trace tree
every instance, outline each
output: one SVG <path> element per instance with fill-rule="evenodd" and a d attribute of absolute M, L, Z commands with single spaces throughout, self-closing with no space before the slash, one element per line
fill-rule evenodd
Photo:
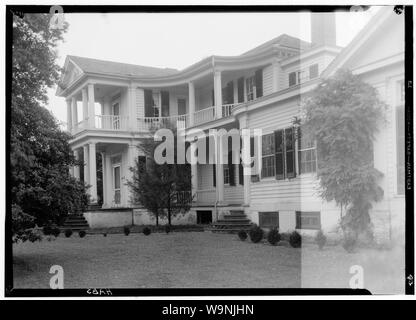
<path fill-rule="evenodd" d="M 346 213 L 341 219 L 341 225 L 345 234 L 356 236 L 360 233 L 369 231 L 371 226 L 369 211 L 372 206 L 372 202 L 381 200 L 383 196 L 383 189 L 376 183 L 383 175 L 373 166 L 373 141 L 383 117 L 383 110 L 386 105 L 379 100 L 376 89 L 364 82 L 357 76 L 346 70 L 340 70 L 332 78 L 326 79 L 318 86 L 304 102 L 301 132 L 316 140 L 318 162 L 317 175 L 321 187 L 320 196 L 327 201 L 335 201 L 338 206 L 346 209 Z"/>
<path fill-rule="evenodd" d="M 178 214 L 189 211 L 192 202 L 191 191 L 191 174 L 189 164 L 170 164 L 166 163 L 162 164 L 157 164 L 154 160 L 154 152 L 156 148 L 161 142 L 154 141 L 154 131 L 148 137 L 144 138 L 138 146 L 139 149 L 146 158 L 146 164 L 139 159 L 136 159 L 135 166 L 129 169 L 133 172 L 132 180 L 127 183 L 131 190 L 133 195 L 133 201 L 142 205 L 153 214 L 156 219 L 156 225 L 159 225 L 159 218 L 167 216 L 169 225 L 171 225 L 171 219 Z M 175 153 L 176 155 L 176 138 L 175 140 Z"/>
<path fill-rule="evenodd" d="M 69 175 L 69 166 L 80 165 L 74 158 L 68 143 L 70 136 L 61 130 L 57 121 L 49 111 L 44 107 L 47 102 L 47 88 L 51 88 L 58 81 L 60 69 L 56 62 L 56 47 L 67 27 L 65 23 L 63 29 L 49 29 L 49 22 L 50 16 L 46 14 L 25 14 L 24 17 L 13 16 L 13 23 L 11 116 L 10 139 L 10 171 L 13 233 L 14 239 L 18 241 L 22 232 L 35 224 L 40 225 L 51 223 L 59 223 L 68 212 L 78 212 L 84 209 L 88 201 L 85 185 Z"/>

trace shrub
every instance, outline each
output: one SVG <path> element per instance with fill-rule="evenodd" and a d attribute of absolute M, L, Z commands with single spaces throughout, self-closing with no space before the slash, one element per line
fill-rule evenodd
<path fill-rule="evenodd" d="M 245 241 L 247 238 L 248 237 L 246 231 L 242 230 L 241 229 L 238 233 L 238 236 L 241 241 Z"/>
<path fill-rule="evenodd" d="M 279 232 L 276 228 L 272 228 L 274 229 L 271 229 L 267 236 L 267 238 L 268 242 L 272 245 L 275 245 L 280 241 L 281 237 Z"/>
<path fill-rule="evenodd" d="M 147 227 L 146 226 L 143 230 L 143 234 L 147 236 L 151 234 L 151 229 Z"/>
<path fill-rule="evenodd" d="M 319 230 L 316 234 L 315 238 L 315 242 L 316 242 L 320 250 L 322 250 L 326 243 L 327 239 L 327 238 L 324 234 L 322 230 Z"/>
<path fill-rule="evenodd" d="M 165 226 L 165 231 L 167 234 L 171 232 L 171 227 L 168 225 Z"/>
<path fill-rule="evenodd" d="M 107 233 L 106 232 L 102 234 L 104 235 L 102 236 L 107 237 Z"/>
<path fill-rule="evenodd" d="M 126 236 L 128 236 L 130 233 L 131 232 L 129 227 L 128 226 L 124 226 L 123 231 Z"/>
<path fill-rule="evenodd" d="M 354 250 L 356 246 L 357 240 L 357 238 L 353 236 L 349 235 L 348 235 L 344 237 L 342 244 L 343 248 L 349 253 L 352 253 Z"/>
<path fill-rule="evenodd" d="M 289 240 L 290 245 L 294 248 L 298 248 L 302 246 L 301 245 L 302 240 L 301 236 L 297 231 L 293 231 L 290 235 Z"/>
<path fill-rule="evenodd" d="M 249 236 L 251 240 L 253 243 L 257 243 L 261 241 L 263 239 L 263 235 L 264 235 L 263 231 L 260 227 L 256 226 L 254 226 L 250 229 L 249 234 Z"/>
<path fill-rule="evenodd" d="M 80 230 L 78 233 L 80 238 L 82 238 L 86 236 L 86 231 L 84 230 Z"/>
<path fill-rule="evenodd" d="M 53 227 L 51 233 L 53 236 L 58 237 L 60 235 L 61 231 L 59 227 Z"/>
<path fill-rule="evenodd" d="M 72 229 L 66 229 L 65 232 L 65 237 L 70 238 L 73 233 Z"/>
<path fill-rule="evenodd" d="M 43 227 L 43 231 L 42 229 L 44 235 L 47 236 L 52 234 L 52 230 L 53 230 L 52 226 L 48 225 L 47 225 Z"/>

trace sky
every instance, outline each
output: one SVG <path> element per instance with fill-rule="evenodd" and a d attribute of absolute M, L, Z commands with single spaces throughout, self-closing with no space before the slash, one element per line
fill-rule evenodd
<path fill-rule="evenodd" d="M 65 21 L 69 23 L 69 28 L 58 48 L 58 62 L 62 67 L 67 55 L 74 55 L 98 59 L 156 67 L 182 69 L 206 57 L 213 55 L 238 55 L 255 47 L 284 33 L 310 42 L 310 12 L 282 13 L 254 13 L 172 13 L 70 14 L 64 14 Z M 357 12 L 336 12 L 336 27 L 337 45 L 345 47 L 377 11 L 378 7 L 372 7 L 369 11 Z M 64 98 L 55 96 L 56 86 L 48 91 L 49 101 L 47 107 L 64 127 L 66 121 L 66 104 Z"/>

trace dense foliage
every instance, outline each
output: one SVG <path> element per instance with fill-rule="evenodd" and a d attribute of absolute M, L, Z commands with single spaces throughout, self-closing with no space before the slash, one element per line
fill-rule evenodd
<path fill-rule="evenodd" d="M 249 231 L 249 235 L 250 239 L 253 243 L 257 243 L 261 241 L 263 239 L 264 235 L 264 233 L 262 229 L 258 226 L 253 226 Z"/>
<path fill-rule="evenodd" d="M 272 228 L 267 235 L 267 239 L 268 241 L 271 245 L 275 245 L 281 240 L 281 236 L 277 228 Z"/>
<path fill-rule="evenodd" d="M 238 232 L 238 236 L 241 241 L 245 241 L 246 240 L 248 236 L 246 232 L 247 231 L 241 230 Z"/>
<path fill-rule="evenodd" d="M 367 232 L 371 228 L 369 212 L 372 202 L 381 200 L 383 192 L 377 182 L 382 175 L 373 165 L 373 142 L 380 122 L 383 118 L 384 105 L 379 99 L 376 89 L 348 71 L 340 70 L 331 78 L 325 79 L 312 93 L 310 97 L 305 100 L 303 123 L 301 129 L 301 134 L 306 134 L 316 140 L 318 163 L 317 175 L 321 186 L 320 196 L 327 201 L 335 201 L 341 209 L 345 208 L 346 214 L 342 217 L 341 225 L 345 233 L 351 233 L 356 236 L 363 231 Z"/>
<path fill-rule="evenodd" d="M 296 248 L 300 248 L 302 243 L 302 238 L 300 234 L 296 231 L 294 231 L 290 234 L 289 238 L 289 242 L 292 247 Z"/>
<path fill-rule="evenodd" d="M 76 163 L 68 144 L 69 135 L 61 130 L 56 120 L 44 106 L 47 102 L 47 89 L 57 83 L 59 75 L 59 67 L 56 63 L 56 47 L 66 29 L 66 25 L 61 29 L 49 30 L 49 14 L 27 14 L 22 18 L 14 16 L 13 21 L 12 89 L 11 100 L 10 160 L 11 168 L 10 172 L 12 211 L 12 220 L 14 241 L 18 241 L 21 234 L 26 232 L 36 224 L 40 226 L 52 223 L 59 223 L 70 212 L 77 212 L 83 210 L 88 200 L 84 184 L 77 181 L 69 175 L 68 168 Z"/>

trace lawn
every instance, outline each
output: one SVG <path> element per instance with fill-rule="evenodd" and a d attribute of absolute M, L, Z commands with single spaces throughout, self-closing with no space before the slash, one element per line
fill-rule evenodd
<path fill-rule="evenodd" d="M 33 243 L 27 242 L 14 245 L 14 284 L 16 288 L 49 288 L 49 270 L 52 265 L 59 265 L 63 267 L 65 288 L 107 287 L 112 288 L 265 288 L 286 288 L 290 287 L 317 288 L 348 288 L 351 277 L 350 267 L 354 265 L 362 266 L 364 273 L 364 286 L 374 293 L 404 293 L 404 250 L 401 246 L 391 250 L 382 250 L 359 248 L 356 253 L 349 254 L 340 246 L 327 246 L 320 251 L 314 243 L 305 243 L 301 249 L 282 246 L 272 246 L 266 243 L 255 244 L 248 241 L 243 242 L 235 235 L 206 232 L 174 232 L 169 234 L 161 233 L 153 233 L 149 236 L 145 236 L 141 233 L 133 233 L 128 236 L 121 234 L 108 234 L 107 238 L 100 234 L 89 234 L 84 239 L 75 234 L 70 238 L 66 238 L 61 234 L 56 240 Z"/>
<path fill-rule="evenodd" d="M 232 288 L 273 287 L 277 288 L 300 287 L 301 277 L 301 250 L 239 241 L 237 235 L 223 234 L 216 234 L 209 232 L 175 232 L 170 234 L 160 233 L 153 233 L 149 236 L 136 233 L 126 236 L 122 234 L 110 234 L 106 237 L 96 234 L 80 238 L 76 233 L 70 238 L 65 238 L 62 234 L 54 241 L 44 241 L 36 243 L 27 242 L 14 245 L 14 287 L 19 288 L 49 288 L 49 270 L 52 265 L 59 265 L 63 267 L 65 288 L 105 287 L 114 288 Z"/>

